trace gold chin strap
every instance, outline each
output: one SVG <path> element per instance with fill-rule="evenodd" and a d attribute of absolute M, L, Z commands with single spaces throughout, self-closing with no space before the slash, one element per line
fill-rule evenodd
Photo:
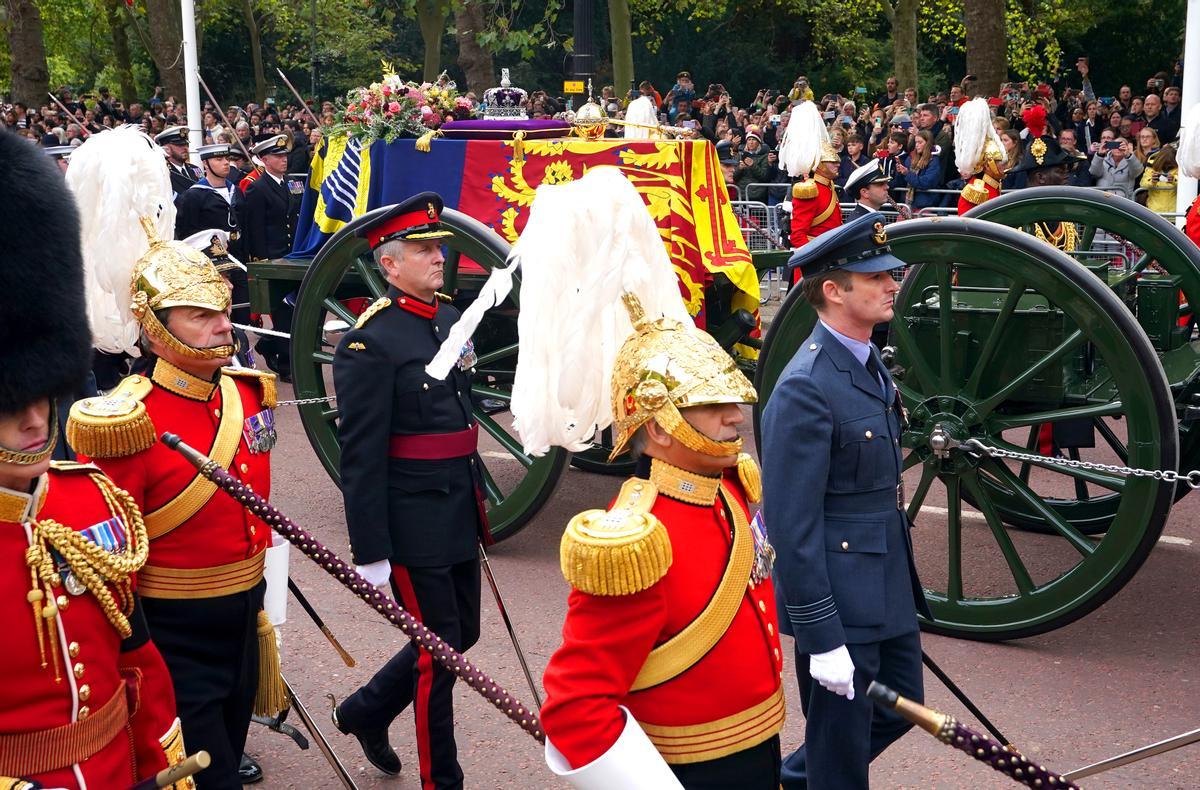
<path fill-rule="evenodd" d="M 11 450 L 0 445 L 0 463 L 6 463 L 24 466 L 35 465 L 43 462 L 50 457 L 57 443 L 59 422 L 55 401 L 50 399 L 50 429 L 47 441 L 40 449 L 30 452 Z"/>
<path fill-rule="evenodd" d="M 742 437 L 729 441 L 721 441 L 715 440 L 697 431 L 683 416 L 672 402 L 668 400 L 653 417 L 656 421 L 687 448 L 699 453 L 716 457 L 737 456 L 742 452 L 743 442 Z"/>
<path fill-rule="evenodd" d="M 175 352 L 188 359 L 204 361 L 228 358 L 237 354 L 237 343 L 210 348 L 200 349 L 185 344 L 169 332 L 148 307 L 143 292 L 138 292 L 134 297 L 132 311 L 148 334 L 154 337 Z"/>

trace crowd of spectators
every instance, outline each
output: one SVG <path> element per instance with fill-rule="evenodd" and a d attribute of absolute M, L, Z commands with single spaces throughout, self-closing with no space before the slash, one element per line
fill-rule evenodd
<path fill-rule="evenodd" d="M 954 123 L 959 107 L 979 92 L 972 76 L 920 100 L 916 90 L 890 77 L 875 95 L 860 85 L 847 93 L 829 92 L 818 96 L 803 75 L 786 89 L 760 88 L 749 101 L 735 101 L 722 83 L 711 83 L 701 92 L 688 71 L 681 71 L 664 95 L 650 81 L 643 81 L 627 96 L 619 96 L 612 86 L 603 86 L 598 99 L 610 116 L 622 118 L 628 100 L 647 95 L 660 110 L 659 121 L 684 133 L 709 139 L 716 147 L 726 180 L 740 199 L 774 204 L 786 199 L 791 179 L 779 167 L 777 150 L 793 106 L 804 98 L 815 101 L 823 114 L 834 147 L 842 158 L 838 183 L 871 157 L 879 157 L 892 177 L 890 189 L 894 199 L 916 210 L 954 205 L 953 191 L 963 186 L 954 155 Z M 1008 165 L 1018 162 L 1028 141 L 1021 114 L 1037 103 L 1046 108 L 1049 131 L 1078 163 L 1070 175 L 1070 184 L 1104 188 L 1141 201 L 1157 211 L 1173 212 L 1177 170 L 1174 144 L 1180 131 L 1182 66 L 1152 75 L 1140 90 L 1125 84 L 1112 96 L 1098 96 L 1092 88 L 1089 59 L 1079 58 L 1074 73 L 1043 84 L 1007 83 L 990 101 Z M 147 102 L 125 105 L 104 88 L 78 99 L 65 87 L 56 93 L 63 108 L 51 103 L 35 108 L 16 103 L 2 106 L 0 123 L 44 146 L 78 146 L 86 134 L 124 123 L 138 124 L 150 135 L 187 121 L 184 106 L 158 88 Z M 268 100 L 262 105 L 253 102 L 221 110 L 205 103 L 203 113 L 204 142 L 252 143 L 282 132 L 294 140 L 288 172 L 304 172 L 321 138 L 321 126 L 334 121 L 331 101 L 305 107 Z M 539 90 L 529 93 L 526 110 L 533 119 L 569 113 L 572 102 Z M 1007 189 L 1025 186 L 1022 174 L 1010 174 L 1003 183 Z M 465 94 L 477 105 L 476 94 Z M 608 134 L 621 134 L 615 125 Z"/>

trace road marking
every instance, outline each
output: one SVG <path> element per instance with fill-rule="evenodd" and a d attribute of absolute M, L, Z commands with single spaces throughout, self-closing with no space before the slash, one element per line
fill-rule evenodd
<path fill-rule="evenodd" d="M 479 454 L 485 458 L 502 460 L 517 461 L 516 457 L 510 453 L 498 451 L 484 451 Z"/>
<path fill-rule="evenodd" d="M 1185 538 L 1173 536 L 1163 535 L 1158 538 L 1158 542 L 1166 544 L 1186 546 L 1191 546 L 1194 540 Z M 986 523 L 986 519 L 982 513 L 967 508 L 963 508 L 962 515 L 962 519 L 967 520 L 980 521 Z M 929 505 L 923 505 L 920 512 L 935 515 L 945 516 L 948 515 L 948 508 Z"/>

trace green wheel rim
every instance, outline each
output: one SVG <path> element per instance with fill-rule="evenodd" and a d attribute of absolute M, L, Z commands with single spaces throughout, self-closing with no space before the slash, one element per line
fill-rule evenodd
<path fill-rule="evenodd" d="M 479 360 L 471 385 L 482 436 L 491 436 L 499 449 L 480 449 L 491 533 L 498 542 L 517 533 L 550 497 L 567 464 L 568 453 L 557 447 L 538 459 L 524 454 L 506 416 L 516 353 L 514 320 L 519 298 L 519 278 L 515 278 L 511 301 L 487 314 L 475 337 Z M 331 370 L 334 348 L 324 339 L 324 325 L 328 319 L 340 318 L 351 326 L 356 318 L 338 301 L 355 296 L 379 297 L 388 287 L 374 266 L 366 241 L 356 231 L 390 208 L 385 206 L 350 222 L 324 245 L 306 273 L 298 293 L 292 327 L 291 350 L 294 386 L 297 399 L 324 398 L 333 394 Z M 466 289 L 477 282 L 459 272 L 458 262 L 465 254 L 487 271 L 505 262 L 510 246 L 477 220 L 448 208 L 441 215 L 442 223 L 455 234 L 446 239 L 446 289 Z M 339 482 L 340 451 L 336 433 L 337 408 L 334 401 L 299 405 L 301 419 L 316 455 L 335 482 Z M 491 399 L 493 408 L 482 409 L 480 400 Z"/>
<path fill-rule="evenodd" d="M 898 301 L 893 329 L 898 364 L 907 370 L 899 385 L 912 421 L 904 434 L 905 468 L 920 466 L 920 480 L 911 494 L 909 513 L 915 518 L 914 543 L 934 621 L 921 623 L 927 630 L 961 637 L 990 640 L 1018 638 L 1048 631 L 1078 619 L 1115 594 L 1132 576 L 1156 543 L 1172 501 L 1172 487 L 1143 477 L 1124 481 L 1110 528 L 1101 539 L 1087 536 L 1042 506 L 1058 537 L 1010 534 L 997 511 L 991 489 L 1011 486 L 1013 496 L 1029 490 L 1006 463 L 954 453 L 951 462 L 939 461 L 929 449 L 928 434 L 933 424 L 947 424 L 960 442 L 973 437 L 995 446 L 1013 426 L 1028 421 L 1029 411 L 1009 407 L 1017 400 L 1003 392 L 1018 384 L 1018 374 L 1000 383 L 982 375 L 990 363 L 980 354 L 981 376 L 957 375 L 949 361 L 955 353 L 957 337 L 941 330 L 954 324 L 952 272 L 956 266 L 969 265 L 1007 276 L 1014 306 L 1028 290 L 1039 294 L 1066 317 L 1070 349 L 1088 345 L 1104 364 L 1118 401 L 1125 405 L 1130 465 L 1150 469 L 1174 469 L 1177 462 L 1177 432 L 1169 389 L 1150 343 L 1115 294 L 1071 259 L 1030 236 L 993 223 L 951 218 L 911 220 L 888 227 L 893 253 L 912 266 L 908 277 L 933 279 L 940 300 L 929 318 L 937 321 L 937 341 L 918 346 L 913 326 L 921 317 L 916 303 Z M 767 335 L 756 381 L 760 397 L 755 423 L 781 374 L 815 324 L 815 314 L 794 288 Z M 946 531 L 936 540 L 922 528 L 921 508 L 936 481 L 946 492 Z M 995 330 L 980 346 L 1003 354 L 1003 309 L 996 311 Z M 1025 372 L 1053 365 L 1068 355 L 1047 353 L 1033 358 Z M 963 498 L 971 494 L 980 510 L 972 524 L 964 524 Z M 930 404 L 947 411 L 933 414 Z M 921 561 L 936 554 L 935 564 Z M 979 414 L 964 416 L 973 407 Z"/>
<path fill-rule="evenodd" d="M 997 222 L 1011 227 L 1028 228 L 1038 222 L 1071 222 L 1081 226 L 1082 249 L 1075 259 L 1083 261 L 1105 257 L 1105 253 L 1088 254 L 1098 229 L 1123 238 L 1143 252 L 1138 258 L 1129 261 L 1131 272 L 1142 273 L 1152 262 L 1180 280 L 1179 285 L 1190 305 L 1200 304 L 1200 250 L 1175 225 L 1141 205 L 1114 194 L 1068 187 L 1038 187 L 1008 193 L 974 208 L 965 216 Z M 1085 534 L 1094 535 L 1106 531 L 1118 506 L 1114 494 L 1090 497 L 1081 489 L 1073 496 L 1049 499 L 1046 503 Z M 1175 393 L 1177 415 L 1182 413 L 1198 389 L 1181 385 L 1195 373 L 1195 354 L 1179 348 L 1166 359 L 1165 370 Z M 997 509 L 1007 522 L 1037 531 L 1047 531 L 1044 520 L 1021 501 L 1001 495 L 996 500 Z M 1179 434 L 1179 470 L 1188 471 L 1200 465 L 1200 434 L 1194 431 Z M 1121 441 L 1102 425 L 1097 424 L 1100 441 L 1121 455 L 1124 450 Z M 1133 283 L 1130 271 L 1108 283 L 1119 296 L 1127 295 Z M 1176 485 L 1176 500 L 1191 490 L 1184 484 Z"/>

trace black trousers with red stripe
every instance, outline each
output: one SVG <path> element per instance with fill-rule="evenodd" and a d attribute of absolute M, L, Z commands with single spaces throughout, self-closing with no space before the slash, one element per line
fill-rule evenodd
<path fill-rule="evenodd" d="M 454 675 L 433 662 L 430 656 L 410 643 L 385 664 L 372 678 L 339 706 L 339 721 L 353 733 L 386 730 L 397 716 L 412 703 L 414 709 L 421 780 L 424 790 L 450 790 L 463 787 L 463 774 L 458 762 L 454 736 L 453 693 Z M 480 567 L 477 558 L 457 565 L 433 567 L 415 567 L 393 566 L 392 587 L 397 598 L 404 607 L 452 647 L 462 653 L 477 642 L 480 631 Z"/>

